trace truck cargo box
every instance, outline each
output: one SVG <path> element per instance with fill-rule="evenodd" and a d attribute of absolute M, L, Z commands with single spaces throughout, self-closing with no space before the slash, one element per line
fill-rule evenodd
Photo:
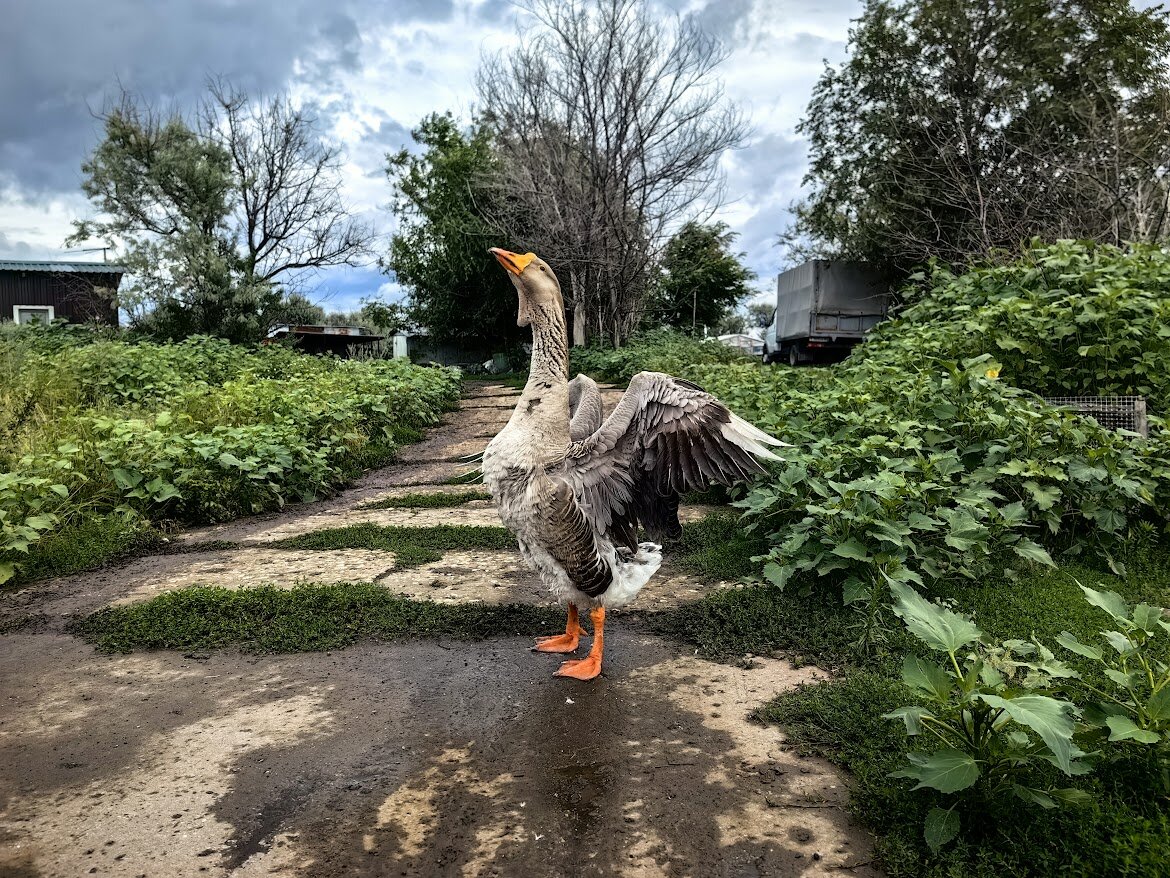
<path fill-rule="evenodd" d="M 778 275 L 776 315 L 766 337 L 767 360 L 787 359 L 791 362 L 804 362 L 822 353 L 830 356 L 834 352 L 844 354 L 886 316 L 889 300 L 889 288 L 883 277 L 869 265 L 859 262 L 813 260 Z"/>

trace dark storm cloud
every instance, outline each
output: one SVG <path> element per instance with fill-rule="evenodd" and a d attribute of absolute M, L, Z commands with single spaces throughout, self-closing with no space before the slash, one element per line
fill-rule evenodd
<path fill-rule="evenodd" d="M 145 3 L 140 0 L 105 0 L 100 6 L 75 0 L 16 0 L 5 9 L 7 39 L 0 60 L 0 181 L 36 193 L 75 191 L 80 179 L 79 165 L 97 137 L 95 113 L 116 96 L 121 87 L 164 109 L 189 108 L 200 98 L 208 75 L 222 75 L 252 93 L 268 93 L 285 88 L 296 71 L 311 83 L 327 83 L 336 71 L 354 69 L 360 64 L 361 20 L 391 16 L 397 21 L 450 17 L 452 0 L 398 0 L 388 7 L 305 0 L 259 3 L 207 2 Z"/>

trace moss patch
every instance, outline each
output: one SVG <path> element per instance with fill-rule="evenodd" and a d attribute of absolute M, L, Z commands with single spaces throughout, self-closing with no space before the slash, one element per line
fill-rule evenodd
<path fill-rule="evenodd" d="M 359 508 L 366 509 L 415 508 L 444 508 L 460 506 L 473 501 L 490 500 L 492 496 L 486 491 L 467 491 L 463 492 L 433 493 L 411 493 L 390 497 L 364 504 Z"/>
<path fill-rule="evenodd" d="M 70 626 L 70 631 L 106 652 L 128 652 L 134 649 L 195 649 L 236 646 L 248 651 L 276 653 L 325 650 L 343 647 L 361 638 L 396 639 L 435 637 L 472 639 L 537 633 L 553 629 L 564 622 L 561 610 L 523 605 L 439 604 L 406 599 L 374 584 L 300 585 L 290 590 L 265 587 L 236 590 L 213 587 L 195 587 L 173 591 L 141 603 L 103 609 Z"/>
<path fill-rule="evenodd" d="M 387 550 L 396 555 L 396 571 L 441 560 L 443 551 L 456 550 L 507 550 L 516 548 L 515 538 L 506 528 L 492 526 L 440 525 L 426 527 L 382 526 L 370 523 L 363 523 L 345 527 L 315 531 L 272 543 L 275 548 L 329 550 L 361 548 Z"/>

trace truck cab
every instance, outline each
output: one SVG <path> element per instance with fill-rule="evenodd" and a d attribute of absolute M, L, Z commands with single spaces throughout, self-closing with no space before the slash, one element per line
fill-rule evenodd
<path fill-rule="evenodd" d="M 834 362 L 845 358 L 852 347 L 865 338 L 869 331 L 886 317 L 890 298 L 889 285 L 875 269 L 865 263 L 844 261 L 812 260 L 778 275 L 776 308 L 765 333 L 763 363 L 786 362 L 793 366 L 814 361 Z"/>

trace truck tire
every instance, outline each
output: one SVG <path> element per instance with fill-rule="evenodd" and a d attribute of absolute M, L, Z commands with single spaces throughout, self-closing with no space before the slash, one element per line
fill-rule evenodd
<path fill-rule="evenodd" d="M 799 365 L 802 361 L 796 344 L 794 344 L 788 348 L 788 362 L 790 366 L 795 367 Z"/>
<path fill-rule="evenodd" d="M 763 365 L 771 365 L 774 361 L 772 356 L 768 350 L 766 344 L 763 348 L 762 357 L 762 361 Z"/>

